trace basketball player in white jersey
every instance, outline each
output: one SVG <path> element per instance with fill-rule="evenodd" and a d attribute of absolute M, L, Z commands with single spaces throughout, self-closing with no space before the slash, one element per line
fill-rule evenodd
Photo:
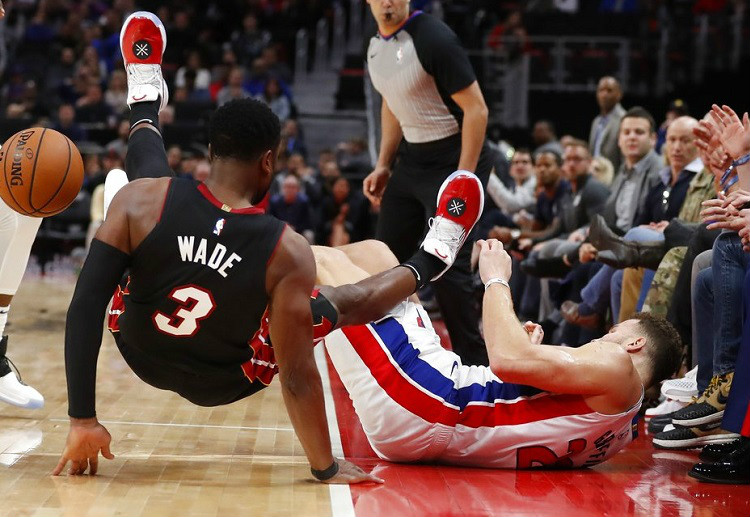
<path fill-rule="evenodd" d="M 11 368 L 11 364 L 6 356 L 9 338 L 4 333 L 11 301 L 19 286 L 27 264 L 33 242 L 42 219 L 21 215 L 10 208 L 0 200 L 0 400 L 16 406 L 30 409 L 41 408 L 45 401 L 38 391 L 22 382 L 19 375 Z M 5 17 L 5 11 L 0 1 L 0 18 Z"/>
<path fill-rule="evenodd" d="M 403 299 L 413 291 L 414 280 L 407 275 L 396 275 L 397 267 L 375 277 L 366 278 L 398 263 L 382 244 L 369 241 L 337 249 L 314 247 L 319 283 L 337 287 L 320 287 L 320 292 L 337 309 L 336 329 L 325 338 L 325 346 L 351 398 L 371 446 L 381 459 L 400 462 L 431 462 L 492 468 L 573 467 L 593 466 L 609 458 L 633 440 L 634 420 L 641 406 L 644 390 L 675 372 L 681 355 L 679 335 L 667 322 L 644 314 L 615 326 L 607 335 L 576 349 L 541 344 L 541 329 L 533 324 L 521 325 L 515 315 L 507 282 L 511 273 L 511 260 L 498 240 L 481 241 L 479 270 L 486 287 L 483 312 L 484 332 L 491 366 L 464 366 L 457 355 L 442 348 L 426 312 L 416 303 Z M 384 318 L 362 326 L 361 316 L 374 307 L 399 300 L 403 300 Z"/>

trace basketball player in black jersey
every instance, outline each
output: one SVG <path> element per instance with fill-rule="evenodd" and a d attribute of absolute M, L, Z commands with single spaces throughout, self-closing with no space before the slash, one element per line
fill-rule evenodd
<path fill-rule="evenodd" d="M 59 475 L 70 461 L 69 474 L 97 473 L 99 453 L 111 460 L 109 432 L 96 419 L 95 400 L 96 363 L 102 339 L 101 319 L 116 288 L 108 325 L 125 360 L 142 380 L 160 389 L 173 391 L 198 405 L 211 406 L 231 403 L 261 390 L 278 374 L 288 414 L 310 463 L 313 476 L 327 483 L 380 482 L 350 462 L 332 457 L 320 377 L 313 358 L 313 322 L 310 296 L 316 276 L 313 254 L 305 239 L 253 206 L 262 199 L 270 185 L 280 139 L 279 121 L 267 106 L 249 98 L 231 102 L 216 110 L 209 128 L 211 174 L 204 184 L 175 177 L 168 165 L 158 125 L 158 113 L 169 97 L 159 66 L 166 39 L 161 22 L 152 13 L 136 12 L 127 19 L 120 35 L 128 78 L 128 103 L 131 109 L 131 130 L 126 161 L 128 179 L 110 203 L 104 222 L 97 232 L 75 288 L 66 323 L 65 352 L 71 426 L 63 454 L 53 473 Z M 425 241 L 437 253 L 420 250 L 407 264 L 383 275 L 406 278 L 409 292 L 446 271 L 481 212 L 481 185 L 474 175 L 460 175 L 474 197 L 469 203 L 448 185 L 440 191 L 452 201 L 453 221 L 438 215 Z M 312 300 L 318 308 L 317 335 L 323 336 L 335 324 L 336 314 L 325 298 L 314 292 Z M 371 302 L 359 317 L 373 318 L 392 308 Z M 356 297 L 362 290 L 345 290 L 355 301 L 369 302 Z M 127 285 L 119 287 L 125 271 L 130 271 Z"/>
<path fill-rule="evenodd" d="M 157 387 L 173 391 L 200 405 L 229 404 L 266 386 L 277 368 L 283 395 L 291 421 L 316 477 L 335 484 L 378 480 L 345 460 L 333 461 L 320 378 L 313 356 L 310 296 L 315 278 L 315 262 L 305 238 L 287 229 L 284 224 L 253 207 L 269 189 L 280 139 L 279 120 L 263 103 L 247 100 L 231 103 L 216 111 L 210 126 L 211 175 L 205 184 L 174 178 L 168 166 L 158 126 L 158 112 L 169 97 L 161 73 L 160 62 L 166 39 L 161 21 L 149 12 L 132 14 L 122 29 L 121 40 L 128 78 L 132 125 L 127 166 L 132 177 L 154 176 L 123 186 L 109 207 L 106 219 L 96 234 L 69 308 L 66 329 L 66 367 L 71 425 L 65 450 L 53 474 L 59 474 L 70 460 L 70 474 L 96 473 L 99 453 L 110 459 L 110 435 L 95 417 L 96 362 L 101 341 L 101 321 L 109 299 L 128 268 L 131 282 L 122 291 L 125 306 L 117 322 L 122 330 L 116 341 L 126 361 L 143 380 Z M 257 338 L 266 330 L 274 346 Z"/>

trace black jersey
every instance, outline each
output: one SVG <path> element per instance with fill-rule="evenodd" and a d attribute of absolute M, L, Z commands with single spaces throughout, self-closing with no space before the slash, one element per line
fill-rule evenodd
<path fill-rule="evenodd" d="M 171 180 L 160 220 L 131 256 L 130 280 L 122 293 L 122 305 L 117 308 L 117 296 L 113 304 L 114 320 L 110 317 L 110 329 L 120 333 L 118 343 L 126 359 L 164 367 L 165 373 L 160 380 L 143 379 L 152 384 L 178 392 L 198 403 L 210 405 L 229 401 L 220 397 L 197 400 L 182 391 L 178 377 L 183 374 L 188 378 L 245 378 L 253 384 L 257 379 L 268 385 L 276 370 L 272 349 L 261 336 L 267 336 L 267 317 L 266 268 L 280 240 L 286 224 L 254 208 L 232 210 L 215 198 L 205 186 L 192 180 L 176 178 Z"/>

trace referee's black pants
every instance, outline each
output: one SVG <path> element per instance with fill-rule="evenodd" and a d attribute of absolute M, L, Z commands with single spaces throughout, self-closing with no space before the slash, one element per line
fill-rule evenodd
<path fill-rule="evenodd" d="M 392 174 L 383 196 L 376 234 L 376 238 L 386 243 L 400 261 L 406 261 L 417 249 L 427 231 L 427 220 L 435 214 L 438 190 L 445 178 L 457 169 L 461 150 L 461 138 L 459 134 L 441 140 L 420 144 L 401 143 Z M 479 331 L 480 308 L 474 298 L 470 261 L 473 231 L 460 251 L 453 266 L 434 285 L 437 300 L 450 336 L 453 349 L 466 365 L 488 365 L 489 361 L 484 341 Z M 486 188 L 492 165 L 492 152 L 486 144 L 481 153 L 476 173 Z"/>

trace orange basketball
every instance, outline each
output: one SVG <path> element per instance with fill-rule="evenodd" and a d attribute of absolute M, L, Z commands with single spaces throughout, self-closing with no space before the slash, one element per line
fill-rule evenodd
<path fill-rule="evenodd" d="M 70 205 L 79 193 L 83 180 L 83 161 L 75 144 L 61 133 L 47 128 L 35 127 L 20 131 L 9 138 L 0 148 L 0 167 L 2 171 L 2 179 L 0 183 L 0 196 L 7 205 L 19 213 L 27 216 L 42 217 L 54 215 L 62 211 Z"/>

